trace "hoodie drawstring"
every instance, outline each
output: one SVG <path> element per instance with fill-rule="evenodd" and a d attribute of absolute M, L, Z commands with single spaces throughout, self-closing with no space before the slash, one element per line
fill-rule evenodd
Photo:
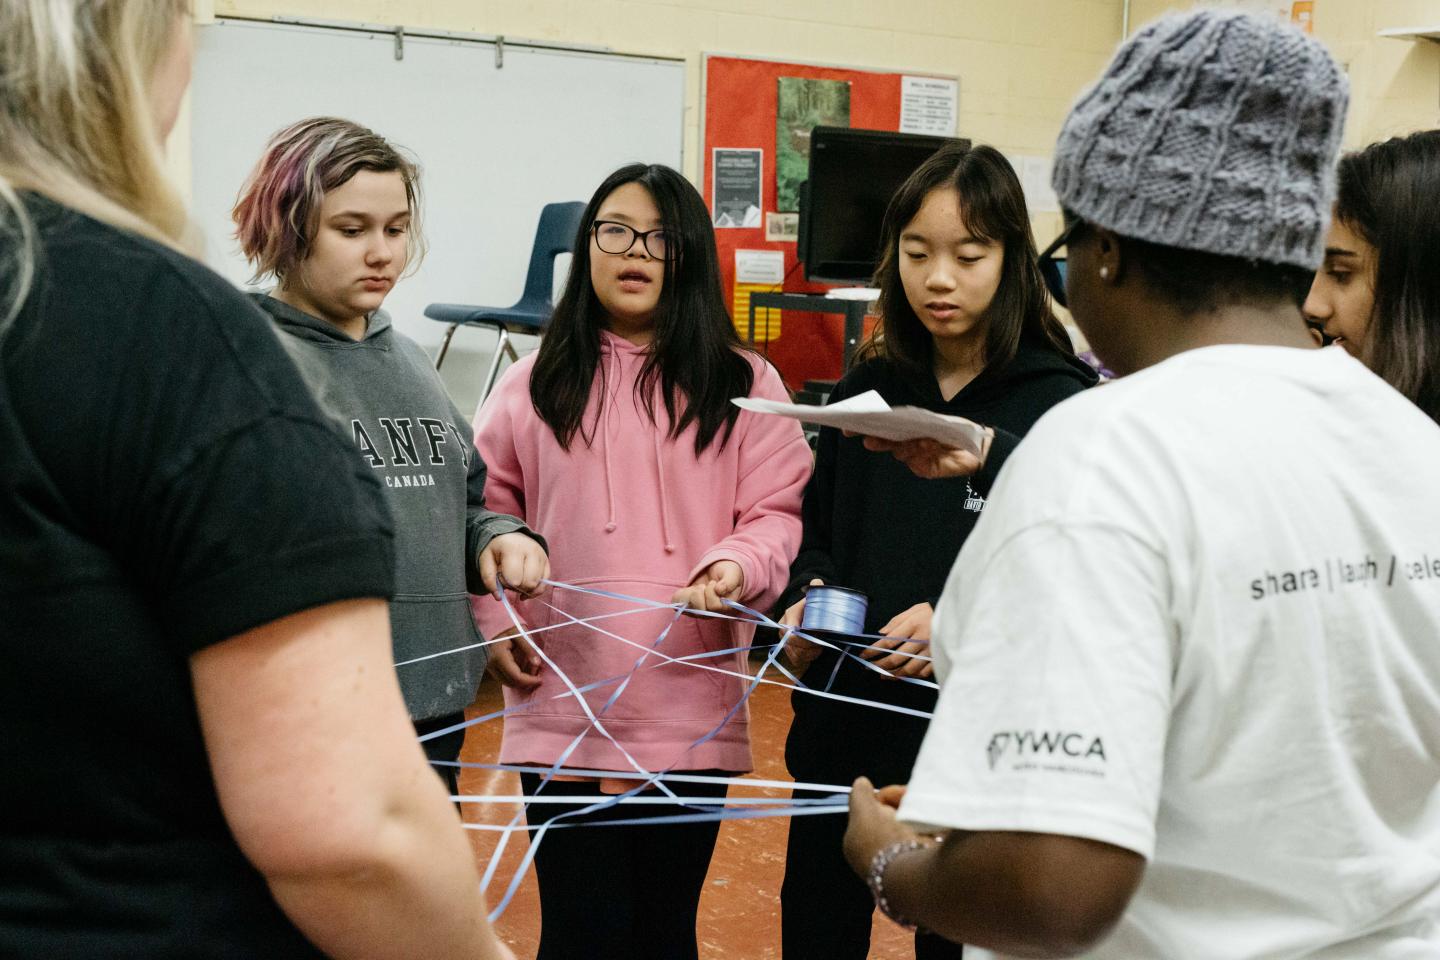
<path fill-rule="evenodd" d="M 602 452 L 608 508 L 608 514 L 605 532 L 612 533 L 617 529 L 615 498 L 611 468 L 610 447 L 610 427 L 615 401 L 615 396 L 607 396 L 608 384 L 602 390 L 601 401 L 605 406 L 601 424 L 601 434 Z M 612 348 L 605 351 L 607 365 L 620 366 Z M 618 384 L 620 371 L 616 368 L 607 379 Z"/>
<path fill-rule="evenodd" d="M 606 384 L 602 392 L 602 402 L 606 406 L 602 415 L 600 429 L 608 511 L 605 533 L 613 533 L 617 528 L 615 496 L 610 451 L 611 429 L 620 390 L 621 374 L 621 361 L 614 348 L 607 345 L 603 351 L 607 368 Z M 671 537 L 667 482 L 664 466 L 661 434 L 658 425 L 651 432 L 656 457 L 659 491 L 661 530 L 666 554 L 674 553 L 676 549 Z"/>
<path fill-rule="evenodd" d="M 662 537 L 666 553 L 673 553 L 675 548 L 670 536 L 668 498 L 661 444 L 660 431 L 658 427 L 652 433 L 656 457 L 657 471 L 659 483 L 659 499 Z"/>

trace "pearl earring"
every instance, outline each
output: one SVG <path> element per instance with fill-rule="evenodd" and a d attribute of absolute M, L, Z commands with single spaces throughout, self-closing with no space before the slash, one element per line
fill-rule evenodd
<path fill-rule="evenodd" d="M 1099 275 L 1102 280 L 1108 279 L 1109 274 L 1109 270 L 1107 266 L 1102 266 L 1099 271 Z"/>

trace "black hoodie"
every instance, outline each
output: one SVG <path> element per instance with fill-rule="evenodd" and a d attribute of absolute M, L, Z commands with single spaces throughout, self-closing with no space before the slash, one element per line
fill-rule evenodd
<path fill-rule="evenodd" d="M 803 496 L 803 540 L 778 610 L 797 602 L 811 578 L 863 591 L 869 598 L 865 631 L 872 634 L 897 614 L 923 601 L 935 604 L 962 545 L 978 519 L 999 469 L 1035 421 L 1051 407 L 1097 382 L 1095 372 L 1083 362 L 1046 345 L 1025 342 L 1009 364 L 986 369 L 948 401 L 942 398 L 934 375 L 919 376 L 886 359 L 869 360 L 856 367 L 839 382 L 830 398 L 831 403 L 875 389 L 892 406 L 908 405 L 964 417 L 996 429 L 984 468 L 974 477 L 937 480 L 920 479 L 891 455 L 867 451 L 859 438 L 845 438 L 833 427 L 820 430 L 815 470 Z M 794 696 L 796 717 L 787 751 L 792 774 L 841 784 L 862 772 L 885 776 L 886 766 L 868 769 L 823 762 L 832 750 L 856 758 L 879 752 L 909 770 L 925 723 L 893 712 L 846 705 L 798 692 Z M 934 690 L 881 677 L 850 661 L 835 669 L 836 655 L 827 650 L 810 666 L 804 678 L 807 685 L 824 687 L 834 674 L 832 692 L 931 710 L 935 701 Z"/>

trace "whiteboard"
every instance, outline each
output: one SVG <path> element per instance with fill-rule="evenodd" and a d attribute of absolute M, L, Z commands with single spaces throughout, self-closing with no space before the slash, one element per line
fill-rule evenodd
<path fill-rule="evenodd" d="M 234 242 L 230 212 L 239 190 L 272 133 L 297 119 L 333 114 L 359 122 L 409 150 L 421 162 L 424 228 L 431 249 L 418 273 L 398 284 L 385 303 L 397 327 L 434 352 L 445 327 L 422 316 L 426 304 L 439 301 L 508 307 L 520 296 L 540 208 L 547 202 L 587 200 L 606 175 L 629 161 L 663 163 L 682 170 L 684 62 L 504 44 L 502 66 L 498 66 L 494 42 L 405 35 L 402 59 L 395 59 L 395 37 L 388 32 L 225 19 L 199 27 L 192 93 L 192 210 L 205 239 L 207 263 L 241 286 L 251 275 Z M 466 343 L 488 350 L 493 337 L 461 335 L 444 367 L 449 381 L 452 363 L 465 363 Z"/>

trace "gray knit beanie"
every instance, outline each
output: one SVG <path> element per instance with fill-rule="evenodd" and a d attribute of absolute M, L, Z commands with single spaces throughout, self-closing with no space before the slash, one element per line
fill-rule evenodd
<path fill-rule="evenodd" d="M 1276 20 L 1214 9 L 1166 17 L 1144 28 L 1121 47 L 1099 82 L 1080 97 L 1066 120 L 1057 143 L 1052 182 L 1062 206 L 1084 219 L 1130 237 L 1162 245 L 1315 269 L 1320 264 L 1334 193 L 1335 165 L 1348 99 L 1348 82 L 1322 45 Z"/>

